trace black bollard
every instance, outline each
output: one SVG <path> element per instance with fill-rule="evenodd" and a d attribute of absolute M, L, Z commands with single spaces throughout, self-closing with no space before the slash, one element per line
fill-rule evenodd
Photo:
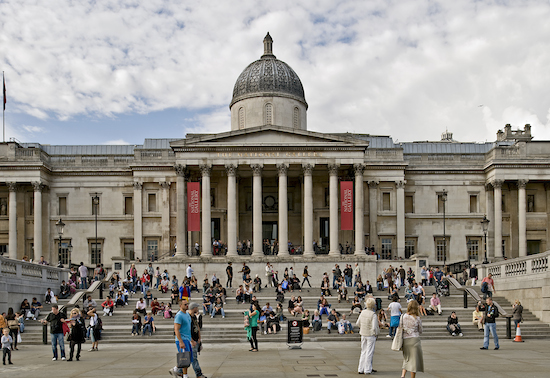
<path fill-rule="evenodd" d="M 511 326 L 511 317 L 507 317 L 506 320 L 506 331 L 507 339 L 512 339 Z"/>
<path fill-rule="evenodd" d="M 464 290 L 463 295 L 464 304 L 464 308 L 468 308 L 468 294 L 466 290 Z"/>
<path fill-rule="evenodd" d="M 47 323 L 43 324 L 43 336 L 42 334 L 43 338 L 43 344 L 48 344 L 48 338 L 47 334 L 48 336 L 47 329 Z"/>
<path fill-rule="evenodd" d="M 102 282 L 99 286 L 99 298 L 102 299 L 103 299 L 103 284 Z"/>

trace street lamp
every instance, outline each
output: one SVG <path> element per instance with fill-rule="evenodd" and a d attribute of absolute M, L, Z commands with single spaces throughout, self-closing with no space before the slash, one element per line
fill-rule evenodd
<path fill-rule="evenodd" d="M 56 221 L 56 229 L 59 236 L 58 255 L 58 267 L 63 267 L 62 262 L 61 250 L 62 246 L 62 238 L 64 230 L 65 222 L 64 224 L 62 220 L 61 217 L 57 223 Z"/>
<path fill-rule="evenodd" d="M 443 191 L 441 195 L 441 199 L 443 203 L 443 230 L 444 244 L 443 242 L 444 250 L 444 262 L 443 269 L 446 274 L 446 269 L 446 226 L 445 221 L 446 223 L 446 218 L 445 213 L 446 209 L 447 193 L 445 189 L 443 189 Z"/>
<path fill-rule="evenodd" d="M 94 197 L 93 198 L 92 197 L 95 216 L 95 245 L 94 250 L 95 248 L 95 256 L 96 262 L 98 261 L 97 254 L 97 247 L 98 243 L 97 228 L 98 213 L 99 199 L 97 192 L 96 192 Z"/>
<path fill-rule="evenodd" d="M 487 234 L 489 222 L 490 222 L 489 219 L 488 220 L 485 214 L 484 217 L 482 221 L 481 222 L 484 234 L 484 259 L 483 264 L 488 264 L 487 253 Z"/>

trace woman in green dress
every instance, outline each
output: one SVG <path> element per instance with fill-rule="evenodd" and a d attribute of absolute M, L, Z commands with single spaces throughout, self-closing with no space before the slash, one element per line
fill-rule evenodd
<path fill-rule="evenodd" d="M 249 325 L 244 328 L 247 332 L 247 337 L 250 342 L 251 346 L 250 351 L 254 352 L 258 352 L 258 347 L 257 334 L 258 326 L 259 312 L 254 303 L 251 306 L 252 311 L 245 311 L 245 315 L 249 317 Z"/>

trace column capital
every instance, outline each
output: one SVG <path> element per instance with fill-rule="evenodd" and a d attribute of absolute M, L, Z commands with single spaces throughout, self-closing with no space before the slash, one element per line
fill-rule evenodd
<path fill-rule="evenodd" d="M 159 184 L 162 188 L 164 190 L 169 190 L 171 183 L 172 182 L 166 181 L 162 181 L 164 182 L 160 182 Z"/>
<path fill-rule="evenodd" d="M 402 180 L 400 181 L 396 181 L 396 188 L 399 189 L 404 189 L 404 188 L 406 184 L 406 180 Z"/>
<path fill-rule="evenodd" d="M 339 164 L 328 164 L 327 168 L 330 176 L 337 176 L 339 172 Z"/>
<path fill-rule="evenodd" d="M 303 165 L 302 166 L 303 174 L 308 176 L 312 175 L 313 169 L 314 169 L 314 165 L 310 164 L 305 164 Z"/>
<path fill-rule="evenodd" d="M 134 190 L 142 190 L 143 184 L 144 183 L 138 182 L 134 182 L 133 184 Z"/>
<path fill-rule="evenodd" d="M 502 186 L 504 182 L 504 180 L 493 180 L 491 183 L 493 187 L 494 188 L 498 188 L 498 189 L 502 188 Z"/>
<path fill-rule="evenodd" d="M 6 186 L 7 185 L 10 192 L 16 192 L 18 189 L 18 183 L 16 182 L 6 182 Z"/>
<path fill-rule="evenodd" d="M 519 189 L 525 189 L 526 186 L 529 180 L 527 179 L 520 179 L 517 181 L 517 185 Z"/>
<path fill-rule="evenodd" d="M 368 185 L 369 189 L 376 189 L 379 183 L 378 181 L 368 181 Z"/>
<path fill-rule="evenodd" d="M 187 169 L 186 165 L 181 164 L 177 164 L 173 166 L 175 167 L 174 168 L 177 176 L 185 177 L 187 173 Z"/>
<path fill-rule="evenodd" d="M 202 176 L 205 177 L 210 177 L 211 174 L 212 166 L 208 164 L 203 164 L 199 166 L 201 173 Z"/>
<path fill-rule="evenodd" d="M 363 174 L 364 168 L 365 170 L 365 165 L 363 164 L 354 164 L 353 169 L 354 167 L 355 175 L 356 176 L 362 176 Z"/>
<path fill-rule="evenodd" d="M 237 172 L 237 166 L 233 164 L 229 164 L 225 166 L 227 175 L 229 177 L 235 177 Z"/>
<path fill-rule="evenodd" d="M 35 192 L 42 192 L 45 186 L 40 181 L 36 181 L 31 183 L 33 187 Z"/>
<path fill-rule="evenodd" d="M 280 164 L 277 164 L 278 175 L 281 176 L 286 176 L 288 172 L 289 166 L 288 164 L 284 163 Z"/>
<path fill-rule="evenodd" d="M 263 167 L 259 164 L 251 164 L 250 166 L 253 171 L 253 176 L 260 176 L 262 175 L 262 171 Z"/>

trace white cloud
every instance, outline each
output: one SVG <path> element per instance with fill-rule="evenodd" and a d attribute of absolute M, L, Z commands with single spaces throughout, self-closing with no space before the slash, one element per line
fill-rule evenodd
<path fill-rule="evenodd" d="M 42 127 L 39 126 L 25 125 L 21 127 L 28 133 L 33 134 L 44 133 L 45 131 L 46 130 Z"/>
<path fill-rule="evenodd" d="M 262 54 L 262 38 L 268 30 L 274 39 L 274 52 L 278 58 L 290 64 L 302 79 L 309 105 L 308 125 L 311 130 L 331 132 L 336 124 L 338 129 L 376 134 L 388 134 L 402 141 L 437 139 L 447 127 L 458 140 L 494 140 L 498 129 L 510 122 L 515 128 L 531 122 L 536 139 L 550 138 L 550 106 L 547 93 L 550 82 L 550 6 L 547 1 L 497 2 L 464 1 L 439 3 L 427 0 L 391 2 L 381 0 L 324 2 L 282 0 L 276 3 L 243 2 L 186 2 L 185 8 L 177 1 L 152 0 L 145 2 L 53 0 L 35 3 L 15 1 L 0 3 L 2 26 L 0 61 L 7 77 L 10 104 L 16 110 L 44 120 L 52 115 L 61 120 L 84 115 L 111 117 L 123 113 L 145 113 L 172 108 L 186 108 L 201 111 L 186 128 L 198 132 L 215 132 L 229 130 L 229 104 L 235 79 L 247 65 Z"/>

